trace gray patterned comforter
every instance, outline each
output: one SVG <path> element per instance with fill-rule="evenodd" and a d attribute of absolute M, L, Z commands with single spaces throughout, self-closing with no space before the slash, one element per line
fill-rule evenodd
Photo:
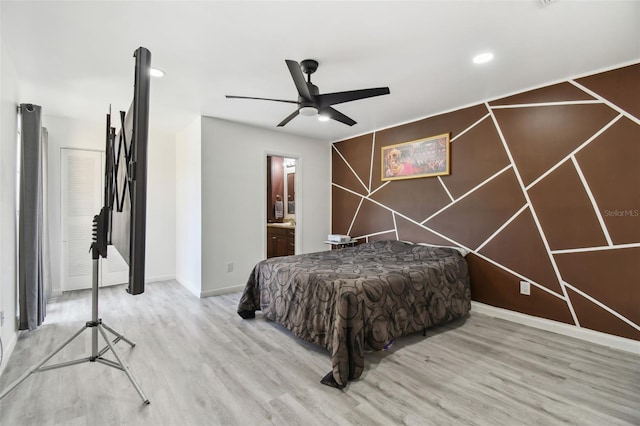
<path fill-rule="evenodd" d="M 239 303 L 238 314 L 244 318 L 254 318 L 256 309 L 263 311 L 265 317 L 282 325 L 303 339 L 326 348 L 332 355 L 333 370 L 323 378 L 322 383 L 341 388 L 350 380 L 358 378 L 363 372 L 365 347 L 375 350 L 383 349 L 392 339 L 464 316 L 470 311 L 470 289 L 467 265 L 461 254 L 454 249 L 417 245 L 394 241 L 377 241 L 339 250 L 267 259 L 257 264 L 249 278 Z"/>

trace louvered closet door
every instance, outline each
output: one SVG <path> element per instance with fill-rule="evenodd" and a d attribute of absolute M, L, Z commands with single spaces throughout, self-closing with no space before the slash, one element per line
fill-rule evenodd
<path fill-rule="evenodd" d="M 104 154 L 99 151 L 95 151 L 72 149 L 63 149 L 61 157 L 62 165 L 61 188 L 62 224 L 62 269 L 61 286 L 63 291 L 91 288 L 92 284 L 92 260 L 90 250 L 92 239 L 92 226 L 93 216 L 99 213 L 103 204 Z M 110 246 L 107 258 L 100 261 L 100 273 L 99 284 L 108 285 L 123 283 L 127 280 L 127 265 L 115 250 Z"/>

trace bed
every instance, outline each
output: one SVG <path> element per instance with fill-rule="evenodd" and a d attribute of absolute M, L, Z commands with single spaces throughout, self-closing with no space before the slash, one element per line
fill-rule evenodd
<path fill-rule="evenodd" d="M 463 255 L 454 248 L 421 245 L 389 240 L 366 243 L 354 247 L 308 254 L 271 258 L 257 263 L 249 277 L 238 305 L 238 314 L 245 319 L 254 318 L 256 310 L 261 310 L 266 318 L 280 324 L 304 340 L 325 347 L 331 353 L 332 369 L 320 382 L 342 389 L 349 381 L 360 377 L 364 368 L 365 349 L 382 350 L 396 338 L 462 317 L 470 311 L 470 290 L 468 268 Z"/>

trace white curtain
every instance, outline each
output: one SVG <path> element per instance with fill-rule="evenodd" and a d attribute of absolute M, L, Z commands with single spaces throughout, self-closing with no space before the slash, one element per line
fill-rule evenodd
<path fill-rule="evenodd" d="M 46 310 L 47 287 L 51 288 L 48 271 L 49 261 L 48 245 L 47 224 L 45 219 L 46 157 L 46 129 L 43 133 L 41 122 L 41 106 L 29 104 L 20 104 L 21 122 L 21 139 L 20 144 L 21 156 L 19 200 L 19 217 L 18 268 L 19 330 L 34 330 L 44 321 Z"/>

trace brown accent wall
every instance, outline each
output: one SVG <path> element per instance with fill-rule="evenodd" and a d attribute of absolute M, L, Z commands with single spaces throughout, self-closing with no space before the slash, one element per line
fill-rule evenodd
<path fill-rule="evenodd" d="M 332 232 L 369 240 L 392 239 L 462 246 L 472 251 L 468 257 L 474 301 L 640 341 L 640 63 L 614 70 L 556 84 L 350 139 L 334 143 L 332 162 Z M 381 182 L 380 147 L 441 134 L 451 134 L 451 172 L 449 176 Z M 521 279 L 532 283 L 530 297 L 518 293 Z"/>

